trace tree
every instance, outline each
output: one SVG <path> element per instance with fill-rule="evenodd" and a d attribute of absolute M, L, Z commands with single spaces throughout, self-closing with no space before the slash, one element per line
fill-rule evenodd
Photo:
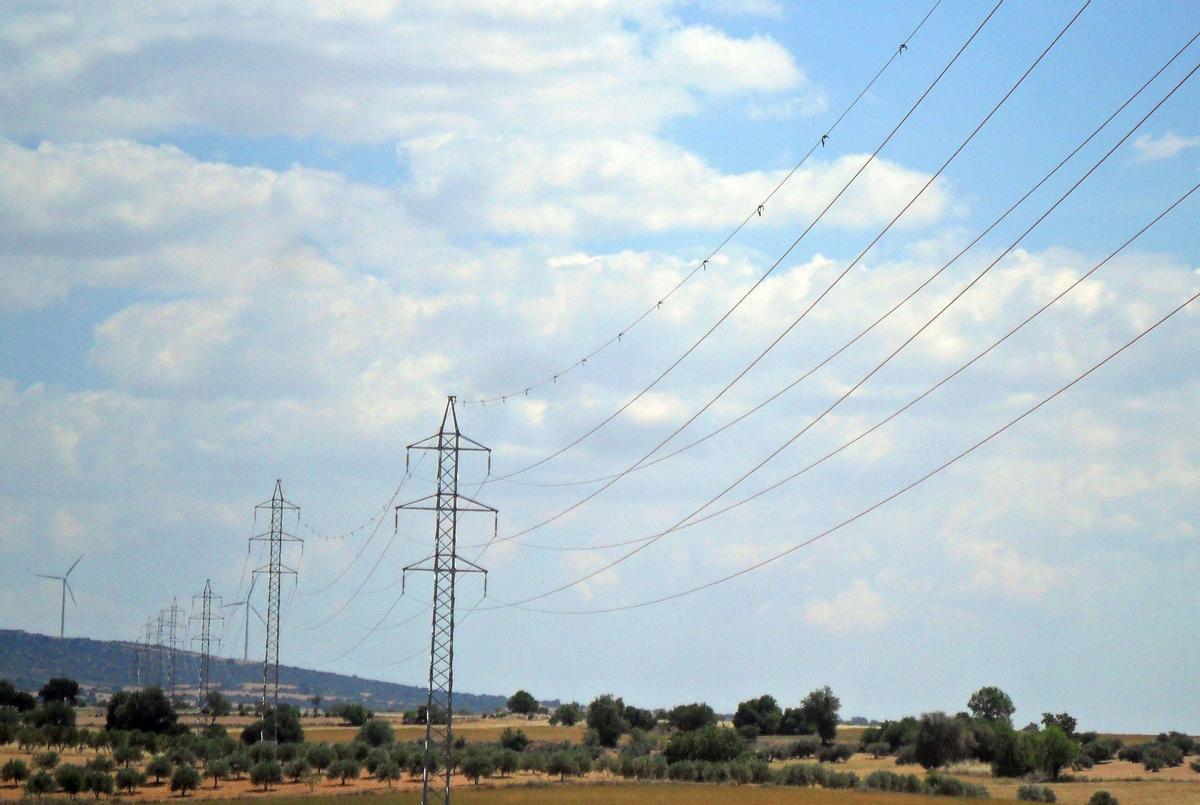
<path fill-rule="evenodd" d="M 177 767 L 171 775 L 170 784 L 171 791 L 176 791 L 180 792 L 181 797 L 186 797 L 189 791 L 196 790 L 200 786 L 202 779 L 199 771 L 190 765 L 182 765 Z"/>
<path fill-rule="evenodd" d="M 522 689 L 513 694 L 507 701 L 507 709 L 512 713 L 522 715 L 531 716 L 537 712 L 539 708 L 539 703 L 530 693 Z"/>
<path fill-rule="evenodd" d="M 293 706 L 283 705 L 279 708 L 278 722 L 276 726 L 276 715 L 274 709 L 269 709 L 263 718 L 250 724 L 244 728 L 241 734 L 241 739 L 243 743 L 250 745 L 258 742 L 264 733 L 269 734 L 274 730 L 279 744 L 290 743 L 303 743 L 304 735 L 300 720 L 299 709 Z"/>
<path fill-rule="evenodd" d="M 520 764 L 520 757 L 516 751 L 509 749 L 505 749 L 495 754 L 495 765 L 501 776 L 508 776 L 516 772 Z"/>
<path fill-rule="evenodd" d="M 294 782 L 298 782 L 310 774 L 312 767 L 306 758 L 302 757 L 298 757 L 288 762 L 284 771 L 286 776 Z"/>
<path fill-rule="evenodd" d="M 829 744 L 836 738 L 840 700 L 834 695 L 830 687 L 826 686 L 810 692 L 802 701 L 800 708 L 800 716 L 804 721 L 812 726 L 814 730 L 820 737 L 823 743 Z"/>
<path fill-rule="evenodd" d="M 146 777 L 142 772 L 135 768 L 122 768 L 117 772 L 115 781 L 118 788 L 125 791 L 130 794 L 136 789 L 145 783 Z"/>
<path fill-rule="evenodd" d="M 371 714 L 361 704 L 353 703 L 338 703 L 328 710 L 329 714 L 342 719 L 347 724 L 353 726 L 361 726 L 366 723 Z"/>
<path fill-rule="evenodd" d="M 1079 744 L 1070 737 L 1066 730 L 1052 722 L 1038 735 L 1034 750 L 1038 768 L 1051 775 L 1053 779 L 1057 780 L 1061 769 L 1075 760 L 1079 752 Z"/>
<path fill-rule="evenodd" d="M 1106 790 L 1101 790 L 1095 792 L 1088 801 L 1088 805 L 1119 805 L 1118 799 Z"/>
<path fill-rule="evenodd" d="M 253 785 L 261 785 L 264 791 L 269 790 L 269 785 L 283 783 L 283 773 L 280 764 L 273 760 L 267 760 L 255 764 L 250 770 L 250 780 Z"/>
<path fill-rule="evenodd" d="M 63 764 L 56 768 L 54 774 L 55 781 L 60 789 L 69 795 L 72 800 L 84 789 L 85 773 L 80 766 L 73 764 Z"/>
<path fill-rule="evenodd" d="M 210 724 L 215 724 L 217 718 L 231 714 L 233 709 L 232 704 L 227 697 L 219 691 L 214 690 L 207 693 L 203 707 L 201 711 L 210 716 Z"/>
<path fill-rule="evenodd" d="M 37 708 L 26 717 L 34 726 L 43 727 L 49 726 L 53 727 L 68 728 L 74 727 L 76 723 L 76 716 L 74 708 L 67 701 L 50 701 Z"/>
<path fill-rule="evenodd" d="M 518 752 L 522 752 L 528 747 L 530 740 L 522 730 L 506 727 L 501 733 L 499 737 L 499 743 L 506 749 Z"/>
<path fill-rule="evenodd" d="M 1011 726 L 1011 717 L 1015 711 L 1015 707 L 1010 697 L 998 687 L 992 686 L 985 686 L 974 692 L 968 701 L 967 706 L 971 713 L 976 718 L 1001 723 Z"/>
<path fill-rule="evenodd" d="M 65 677 L 57 677 L 48 680 L 40 690 L 38 696 L 45 703 L 65 703 L 73 706 L 78 704 L 79 685 L 75 680 Z"/>
<path fill-rule="evenodd" d="M 600 744 L 607 747 L 615 747 L 621 735 L 628 730 L 628 725 L 623 716 L 625 707 L 621 699 L 615 698 L 610 694 L 604 694 L 591 702 L 588 707 L 586 719 L 588 727 L 596 731 Z"/>
<path fill-rule="evenodd" d="M 563 782 L 568 774 L 575 775 L 579 773 L 579 765 L 577 756 L 574 752 L 566 751 L 560 751 L 552 754 L 547 763 L 547 770 L 550 775 L 557 774 L 560 776 L 560 782 Z"/>
<path fill-rule="evenodd" d="M 774 697 L 766 694 L 756 699 L 740 702 L 732 720 L 734 727 L 741 731 L 745 730 L 751 731 L 756 735 L 772 735 L 778 733 L 783 714 Z"/>
<path fill-rule="evenodd" d="M 550 719 L 550 724 L 562 724 L 566 726 L 572 726 L 579 722 L 583 717 L 583 709 L 577 702 L 571 702 L 570 703 L 560 704 L 555 710 Z"/>
<path fill-rule="evenodd" d="M 164 755 L 159 755 L 152 757 L 146 768 L 146 773 L 155 778 L 155 783 L 159 783 L 163 778 L 170 776 L 173 770 L 173 765 L 169 759 Z"/>
<path fill-rule="evenodd" d="M 639 729 L 648 731 L 654 729 L 657 724 L 657 718 L 652 710 L 640 708 L 630 705 L 626 705 L 623 716 L 628 725 L 630 730 Z"/>
<path fill-rule="evenodd" d="M 32 757 L 32 761 L 37 768 L 48 771 L 53 769 L 59 764 L 59 758 L 58 753 L 51 751 L 35 753 Z"/>
<path fill-rule="evenodd" d="M 495 765 L 490 754 L 482 752 L 469 752 L 463 760 L 462 767 L 463 774 L 477 785 L 481 777 L 491 777 L 495 771 Z"/>
<path fill-rule="evenodd" d="M 25 762 L 19 759 L 14 758 L 7 761 L 0 769 L 0 780 L 7 782 L 11 782 L 14 786 L 18 786 L 23 782 L 29 778 L 30 772 L 28 767 Z"/>
<path fill-rule="evenodd" d="M 382 764 L 376 769 L 375 774 L 376 779 L 382 782 L 386 782 L 390 788 L 394 780 L 400 779 L 401 775 L 401 769 L 398 763 L 389 761 Z"/>
<path fill-rule="evenodd" d="M 209 761 L 206 766 L 206 775 L 212 778 L 213 784 L 213 789 L 216 789 L 220 780 L 228 779 L 231 773 L 230 763 L 223 758 Z"/>
<path fill-rule="evenodd" d="M 361 769 L 357 761 L 350 758 L 344 758 L 336 761 L 329 766 L 325 775 L 331 780 L 340 779 L 342 785 L 346 785 L 347 781 L 351 779 L 357 779 L 361 773 Z"/>
<path fill-rule="evenodd" d="M 0 680 L 0 707 L 12 707 L 21 712 L 32 710 L 36 705 L 36 698 L 28 692 L 17 690 L 9 680 Z"/>
<path fill-rule="evenodd" d="M 381 718 L 373 717 L 361 726 L 357 734 L 356 740 L 363 742 L 373 747 L 389 745 L 395 742 L 395 735 L 391 724 Z"/>
<path fill-rule="evenodd" d="M 963 722 L 942 712 L 923 713 L 918 723 L 914 744 L 914 758 L 926 769 L 937 768 L 962 758 L 966 755 L 965 736 Z"/>
<path fill-rule="evenodd" d="M 309 747 L 307 753 L 307 760 L 319 773 L 323 773 L 335 759 L 334 750 L 327 744 L 316 744 Z"/>
<path fill-rule="evenodd" d="M 46 770 L 41 770 L 31 775 L 26 782 L 25 787 L 25 791 L 34 797 L 38 797 L 54 793 L 58 790 L 58 786 L 53 777 Z"/>
<path fill-rule="evenodd" d="M 786 708 L 783 713 L 778 730 L 780 735 L 811 735 L 814 731 L 813 726 L 805 720 L 805 716 L 800 708 Z"/>
<path fill-rule="evenodd" d="M 320 714 L 319 708 L 323 700 L 323 697 L 319 695 L 314 695 L 307 698 L 312 707 L 312 716 L 319 716 Z"/>
<path fill-rule="evenodd" d="M 716 724 L 716 716 L 711 707 L 704 703 L 690 703 L 692 704 L 679 705 L 671 709 L 667 715 L 667 719 L 671 726 L 681 731 L 689 731 Z"/>
<path fill-rule="evenodd" d="M 106 729 L 111 730 L 136 731 L 159 734 L 166 734 L 174 731 L 177 721 L 177 715 L 173 707 L 161 689 L 152 687 L 137 691 L 117 691 L 109 700 L 106 712 Z"/>
<path fill-rule="evenodd" d="M 992 770 L 993 776 L 1017 778 L 1022 777 L 1034 770 L 1037 765 L 1033 745 L 1036 740 L 1035 736 L 1025 732 L 1018 732 L 1010 726 L 998 723 L 994 735 Z"/>
<path fill-rule="evenodd" d="M 1043 726 L 1048 727 L 1055 726 L 1062 730 L 1068 738 L 1074 738 L 1077 725 L 1077 720 L 1068 713 L 1064 712 L 1059 714 L 1043 713 L 1042 720 Z"/>
<path fill-rule="evenodd" d="M 90 770 L 85 773 L 84 782 L 84 788 L 95 796 L 97 800 L 104 794 L 111 795 L 115 789 L 115 783 L 112 774 L 97 770 Z"/>
<path fill-rule="evenodd" d="M 729 762 L 736 759 L 746 752 L 747 745 L 737 731 L 727 727 L 720 727 L 710 724 L 695 730 L 678 732 L 672 735 L 663 753 L 669 764 L 684 761 L 703 761 L 713 763 Z"/>

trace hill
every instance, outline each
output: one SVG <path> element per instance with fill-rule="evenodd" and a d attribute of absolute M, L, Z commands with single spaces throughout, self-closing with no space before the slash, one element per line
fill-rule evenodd
<path fill-rule="evenodd" d="M 68 676 L 78 681 L 89 697 L 105 698 L 114 691 L 134 685 L 136 645 L 130 642 L 93 640 L 84 638 L 58 638 L 16 630 L 0 630 L 0 678 L 7 679 L 20 688 L 35 691 L 51 676 Z M 333 701 L 357 702 L 376 711 L 411 710 L 426 702 L 425 688 L 280 665 L 280 699 L 296 705 L 308 706 L 310 697 L 320 695 L 326 704 Z M 211 666 L 212 683 L 234 701 L 252 702 L 261 696 L 262 674 L 261 663 L 214 657 Z M 176 656 L 176 692 L 181 695 L 197 691 L 199 656 L 192 652 L 179 651 Z M 455 692 L 456 711 L 490 713 L 505 706 L 506 697 Z M 165 664 L 151 659 L 142 663 L 143 684 L 159 684 Z"/>

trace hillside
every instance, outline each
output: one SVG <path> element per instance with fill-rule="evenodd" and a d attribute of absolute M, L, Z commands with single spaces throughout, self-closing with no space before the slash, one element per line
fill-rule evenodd
<path fill-rule="evenodd" d="M 88 693 L 103 698 L 112 691 L 134 685 L 135 644 L 121 641 L 103 641 L 80 638 L 58 638 L 15 630 L 0 630 L 0 676 L 25 689 L 36 690 L 51 676 L 68 676 L 77 680 Z M 424 688 L 288 666 L 280 666 L 281 698 L 293 704 L 308 706 L 309 696 L 320 695 L 325 702 L 340 701 L 358 702 L 376 711 L 411 710 L 427 700 Z M 214 657 L 211 668 L 213 684 L 235 701 L 252 701 L 261 694 L 262 666 L 258 663 Z M 455 692 L 456 710 L 489 713 L 505 705 L 505 696 Z M 177 693 L 194 692 L 198 679 L 199 657 L 190 651 L 177 654 Z M 143 681 L 149 685 L 157 682 L 158 666 L 143 667 Z"/>

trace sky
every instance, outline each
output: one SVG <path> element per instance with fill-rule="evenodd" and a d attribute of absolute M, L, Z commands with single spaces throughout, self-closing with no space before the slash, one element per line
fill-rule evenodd
<path fill-rule="evenodd" d="M 247 547 L 277 478 L 299 510 L 284 597 L 283 662 L 421 686 L 427 675 L 429 577 L 400 573 L 431 550 L 433 518 L 393 507 L 434 491 L 432 456 L 406 463 L 405 447 L 436 432 L 450 394 L 464 434 L 492 448 L 490 477 L 481 455 L 463 456 L 462 492 L 499 510 L 498 541 L 486 516 L 463 517 L 459 550 L 490 573 L 460 579 L 455 688 L 585 701 L 607 691 L 649 708 L 703 699 L 721 711 L 768 691 L 787 707 L 828 683 L 850 717 L 961 710 L 973 689 L 994 683 L 1013 696 L 1019 723 L 1066 710 L 1087 730 L 1197 730 L 1200 647 L 1191 635 L 1198 593 L 1200 303 L 1186 307 L 1054 399 L 928 480 L 870 509 L 1041 403 L 1200 291 L 1200 192 L 1185 199 L 1109 261 L 1104 259 L 1200 182 L 1199 42 L 1191 45 L 1008 217 L 987 228 L 1101 125 L 1200 31 L 1196 7 L 1176 2 L 1087 4 L 1040 1 L 943 0 L 913 34 L 933 3 L 613 2 L 197 2 L 121 5 L 10 1 L 0 13 L 0 623 L 56 634 L 59 590 L 34 574 L 60 574 L 82 553 L 65 622 L 68 635 L 133 640 L 146 617 L 211 585 L 228 602 L 243 600 L 262 551 Z M 661 533 L 750 473 L 707 512 L 748 497 L 797 472 L 900 409 L 1052 301 L 1045 311 L 924 399 L 810 471 L 738 507 L 647 543 L 603 548 Z M 698 412 L 665 453 L 730 423 L 803 376 L 770 403 L 693 448 L 603 484 L 578 482 L 625 472 Z M 221 654 L 241 656 L 242 611 L 227 608 Z M 705 586 L 796 547 L 762 567 L 660 604 L 615 610 Z M 919 292 L 847 349 L 845 344 L 917 288 Z M 835 127 L 836 120 L 886 62 L 887 69 Z M 262 626 L 250 619 L 251 654 L 261 653 Z"/>

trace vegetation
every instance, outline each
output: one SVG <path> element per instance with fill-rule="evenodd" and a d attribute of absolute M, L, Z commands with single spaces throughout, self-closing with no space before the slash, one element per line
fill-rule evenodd
<path fill-rule="evenodd" d="M 538 701 L 527 691 L 523 690 L 519 690 L 508 699 L 506 704 L 509 712 L 520 715 L 532 716 L 537 713 L 540 708 Z"/>

